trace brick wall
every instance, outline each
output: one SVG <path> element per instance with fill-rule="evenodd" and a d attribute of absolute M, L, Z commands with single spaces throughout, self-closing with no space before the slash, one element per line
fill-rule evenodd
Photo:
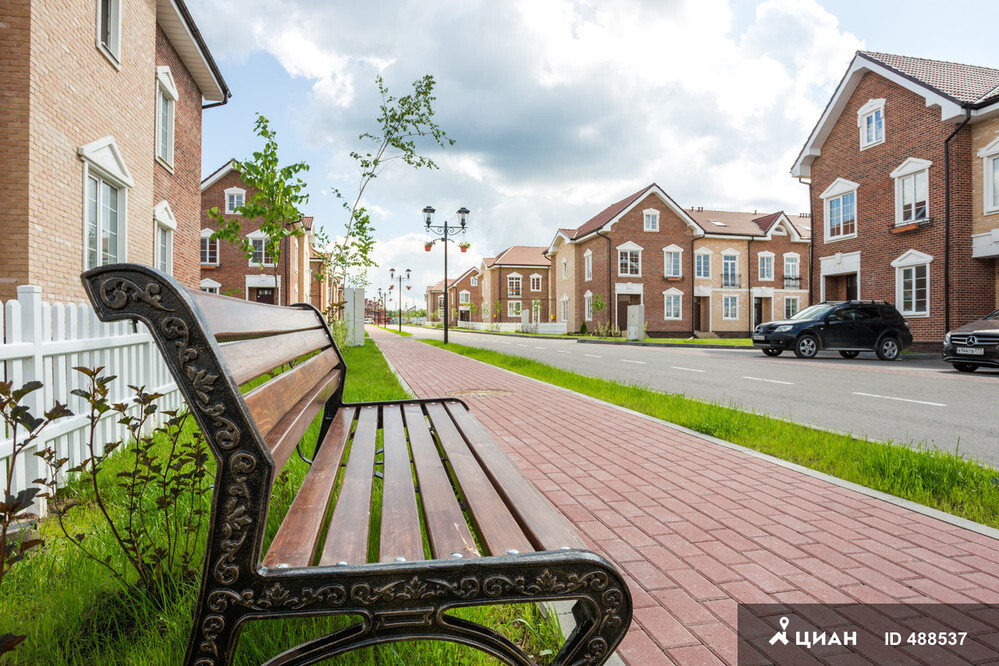
<path fill-rule="evenodd" d="M 29 189 L 29 79 L 31 6 L 29 0 L 11 0 L 0 6 L 0 117 L 2 124 L 0 135 L 0 237 L 3 241 L 0 245 L 0 300 L 16 299 L 16 286 L 27 282 L 28 269 Z"/>
<path fill-rule="evenodd" d="M 173 275 L 188 287 L 197 287 L 200 281 L 200 200 L 202 120 L 202 96 L 189 72 L 161 28 L 156 26 L 156 66 L 169 66 L 179 94 L 175 107 L 173 172 L 157 160 L 154 170 L 154 204 L 164 200 L 169 202 L 177 222 L 173 240 Z"/>
<path fill-rule="evenodd" d="M 940 341 L 946 331 L 944 283 L 944 141 L 957 125 L 941 122 L 938 107 L 927 108 L 921 97 L 871 72 L 862 78 L 811 166 L 811 205 L 815 214 L 813 228 L 815 258 L 811 276 L 815 283 L 816 301 L 821 294 L 820 259 L 840 253 L 861 252 L 859 297 L 896 303 L 896 271 L 889 263 L 911 249 L 931 255 L 929 317 L 915 317 L 908 319 L 916 341 Z M 951 266 L 950 327 L 954 327 L 972 319 L 996 300 L 992 261 L 971 259 L 972 207 L 972 173 L 971 128 L 965 127 L 951 143 Z M 933 161 L 929 171 L 929 224 L 906 233 L 890 233 L 895 220 L 895 181 L 888 174 L 910 157 Z M 857 183 L 857 238 L 825 242 L 823 201 L 819 196 L 838 176 Z M 885 142 L 860 151 L 856 111 L 870 99 L 885 98 L 884 116 Z M 839 296 L 840 280 L 827 281 L 827 300 Z"/>

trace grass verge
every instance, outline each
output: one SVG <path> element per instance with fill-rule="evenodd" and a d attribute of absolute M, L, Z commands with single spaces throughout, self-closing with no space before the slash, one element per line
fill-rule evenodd
<path fill-rule="evenodd" d="M 645 388 L 582 375 L 528 359 L 461 345 L 424 340 L 424 342 L 536 379 L 565 388 L 755 450 L 790 462 L 992 527 L 999 528 L 999 492 L 993 482 L 997 470 L 964 457 L 959 451 L 949 452 L 912 443 L 873 442 L 848 435 L 831 433 L 740 409 L 737 405 L 725 406 L 689 398 L 680 394 L 656 392 Z"/>

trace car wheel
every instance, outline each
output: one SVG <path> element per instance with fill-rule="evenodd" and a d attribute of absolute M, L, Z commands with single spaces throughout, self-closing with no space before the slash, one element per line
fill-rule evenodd
<path fill-rule="evenodd" d="M 770 348 L 765 348 L 762 350 L 765 355 L 773 357 L 780 356 L 783 351 L 782 349 Z"/>
<path fill-rule="evenodd" d="M 803 335 L 796 341 L 794 349 L 795 355 L 799 358 L 804 358 L 808 359 L 813 358 L 816 356 L 818 349 L 818 342 L 814 335 Z"/>
<path fill-rule="evenodd" d="M 899 344 L 896 338 L 885 336 L 878 344 L 876 351 L 878 358 L 885 361 L 892 361 L 897 359 L 900 353 L 900 349 Z"/>
<path fill-rule="evenodd" d="M 855 350 L 842 350 L 838 353 L 844 358 L 851 359 L 856 357 L 859 355 L 859 351 Z"/>
<path fill-rule="evenodd" d="M 957 371 L 969 373 L 975 371 L 979 368 L 977 365 L 964 363 L 954 363 L 953 366 Z"/>

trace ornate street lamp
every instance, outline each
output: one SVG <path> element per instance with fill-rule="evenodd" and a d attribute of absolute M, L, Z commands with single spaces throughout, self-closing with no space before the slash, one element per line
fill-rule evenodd
<path fill-rule="evenodd" d="M 397 279 L 395 269 L 390 267 L 390 279 L 397 281 L 399 290 L 398 297 L 399 300 L 398 307 L 399 316 L 398 321 L 398 327 L 400 332 L 402 332 L 401 326 L 402 318 L 402 284 L 404 279 L 408 283 L 411 278 L 411 270 L 406 268 L 404 278 L 401 270 Z"/>
<path fill-rule="evenodd" d="M 466 231 L 467 217 L 471 211 L 462 206 L 456 213 L 459 221 L 459 226 L 449 226 L 447 220 L 441 225 L 433 225 L 434 208 L 429 205 L 422 210 L 428 238 L 425 245 L 428 250 L 437 241 L 429 239 L 431 232 L 444 242 L 444 343 L 448 344 L 448 332 L 449 306 L 447 268 L 447 251 L 449 236 L 459 233 L 463 235 Z"/>

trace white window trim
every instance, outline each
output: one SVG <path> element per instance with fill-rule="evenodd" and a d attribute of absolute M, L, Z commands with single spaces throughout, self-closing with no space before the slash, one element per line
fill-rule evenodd
<path fill-rule="evenodd" d="M 669 321 L 681 321 L 683 318 L 683 292 L 675 287 L 662 292 L 664 297 L 664 320 Z M 678 299 L 678 309 L 677 307 L 678 316 L 667 316 L 667 304 L 670 299 L 674 297 Z"/>
<path fill-rule="evenodd" d="M 722 319 L 726 321 L 739 321 L 739 300 L 737 295 L 722 295 Z M 734 299 L 735 307 L 735 316 L 726 316 L 725 311 L 726 313 L 725 302 L 729 299 Z"/>
<path fill-rule="evenodd" d="M 983 177 L 984 181 L 983 186 L 983 213 L 987 215 L 999 212 L 999 205 L 993 205 L 994 195 L 993 187 L 994 183 L 993 160 L 999 156 L 999 137 L 977 152 L 977 156 L 983 160 Z"/>
<path fill-rule="evenodd" d="M 592 321 L 593 317 L 592 303 L 593 301 L 593 295 L 589 290 L 584 293 L 584 321 Z"/>
<path fill-rule="evenodd" d="M 157 66 L 156 118 L 155 129 L 156 133 L 155 150 L 157 161 L 173 174 L 177 101 L 179 100 L 179 93 L 174 81 L 171 70 L 168 66 Z M 163 106 L 168 100 L 172 106 L 169 121 L 170 125 L 168 129 L 168 143 L 165 154 L 160 154 L 160 138 Z"/>
<path fill-rule="evenodd" d="M 824 231 L 823 238 L 824 243 L 835 242 L 856 237 L 859 224 L 859 198 L 857 194 L 860 184 L 843 178 L 837 178 L 827 189 L 820 194 L 823 204 L 824 211 L 823 218 Z M 829 205 L 832 199 L 838 198 L 854 192 L 854 230 L 852 234 L 839 235 L 834 238 L 830 238 Z"/>
<path fill-rule="evenodd" d="M 514 300 L 512 301 L 508 301 L 507 306 L 508 304 L 507 315 L 509 317 L 516 317 L 521 316 L 522 308 L 522 304 L 520 300 Z"/>
<path fill-rule="evenodd" d="M 536 273 L 529 276 L 529 286 L 531 292 L 541 292 L 543 284 L 543 276 Z M 534 288 L 535 280 L 537 280 L 538 288 L 536 289 Z"/>
<path fill-rule="evenodd" d="M 459 305 L 468 305 L 472 302 L 470 298 L 471 294 L 470 291 L 466 290 L 459 291 Z"/>
<path fill-rule="evenodd" d="M 758 277 L 759 281 L 774 281 L 775 269 L 774 261 L 775 255 L 773 252 L 768 251 L 758 252 Z M 763 272 L 764 259 L 769 259 L 770 269 L 769 276 L 765 276 Z"/>
<path fill-rule="evenodd" d="M 711 279 L 712 263 L 712 256 L 714 252 L 707 248 L 700 248 L 694 251 L 695 257 L 695 279 Z M 708 271 L 706 276 L 697 274 L 698 266 L 697 258 L 707 256 L 707 265 Z"/>
<path fill-rule="evenodd" d="M 121 70 L 121 0 L 110 0 L 111 11 L 110 24 L 110 43 L 106 45 L 102 40 L 101 27 L 101 0 L 95 1 L 96 9 L 96 47 L 116 69 Z"/>
<path fill-rule="evenodd" d="M 507 298 L 521 298 L 524 292 L 522 275 L 515 272 L 509 274 L 506 276 L 507 282 Z M 513 293 L 511 288 L 510 281 L 512 278 L 516 278 L 519 282 L 519 288 L 517 293 Z"/>
<path fill-rule="evenodd" d="M 932 161 L 910 157 L 891 172 L 890 176 L 894 179 L 895 205 L 895 226 L 901 226 L 929 219 L 929 169 L 932 165 Z M 902 182 L 904 178 L 926 171 L 927 187 L 927 194 L 926 211 L 923 217 L 903 222 Z"/>
<path fill-rule="evenodd" d="M 683 276 L 683 250 L 684 249 L 672 243 L 671 245 L 663 248 L 663 255 L 664 277 L 671 278 L 678 278 Z M 666 273 L 666 254 L 677 253 L 679 254 L 679 259 L 677 263 L 680 273 L 673 275 Z"/>
<path fill-rule="evenodd" d="M 213 293 L 218 294 L 219 290 L 222 285 L 218 282 L 209 278 L 201 279 L 199 287 L 203 291 L 209 293 Z"/>
<path fill-rule="evenodd" d="M 154 266 L 159 268 L 161 264 L 159 236 L 159 229 L 163 229 L 167 231 L 167 237 L 169 249 L 169 255 L 166 259 L 166 273 L 172 275 L 173 271 L 174 233 L 177 227 L 176 219 L 168 202 L 165 199 L 154 207 L 154 218 L 156 229 L 154 229 Z"/>
<path fill-rule="evenodd" d="M 252 242 L 253 241 L 260 240 L 264 242 L 263 258 L 267 259 L 266 248 L 267 235 L 261 231 L 258 230 L 247 234 L 247 239 Z M 257 263 L 253 261 L 251 256 L 248 266 L 260 268 L 275 267 L 275 263 L 271 262 Z"/>
<path fill-rule="evenodd" d="M 592 258 L 593 254 L 592 250 L 588 249 L 584 253 L 584 281 L 592 281 Z"/>
<path fill-rule="evenodd" d="M 643 248 L 630 241 L 616 247 L 618 252 L 617 259 L 618 277 L 642 277 L 642 252 Z M 637 252 L 638 256 L 638 270 L 637 274 L 627 273 L 621 273 L 621 252 Z"/>
<path fill-rule="evenodd" d="M 889 264 L 896 270 L 896 306 L 899 312 L 906 318 L 930 318 L 931 290 L 931 284 L 930 266 L 934 257 L 911 248 Z M 904 286 L 903 273 L 905 269 L 923 265 L 927 266 L 926 283 L 927 287 L 926 298 L 926 312 L 904 311 Z"/>
<path fill-rule="evenodd" d="M 884 110 L 886 100 L 882 98 L 877 99 L 871 99 L 857 111 L 858 118 L 857 122 L 859 130 L 860 150 L 884 143 L 887 132 Z M 876 113 L 880 111 L 882 122 L 882 137 L 871 142 L 866 142 L 866 118 Z"/>
<path fill-rule="evenodd" d="M 567 259 L 563 258 L 562 261 L 562 279 L 567 279 L 568 275 L 567 266 Z"/>
<path fill-rule="evenodd" d="M 470 286 L 474 287 L 478 286 L 478 277 L 474 276 L 473 275 L 470 279 Z"/>
<path fill-rule="evenodd" d="M 796 303 L 795 310 L 795 314 L 800 311 L 800 297 L 796 296 L 785 296 L 784 301 L 784 318 L 788 319 L 789 317 L 787 313 L 788 304 L 792 301 Z"/>
<path fill-rule="evenodd" d="M 564 293 L 560 299 L 560 322 L 568 322 L 568 309 L 569 299 L 568 294 Z"/>
<path fill-rule="evenodd" d="M 82 226 L 82 268 L 87 271 L 87 192 L 88 182 L 91 175 L 114 186 L 119 191 L 118 212 L 118 233 L 117 262 L 123 263 L 127 261 L 128 214 L 127 216 L 128 190 L 135 185 L 113 137 L 107 136 L 79 147 L 77 152 L 84 164 L 82 186 L 83 213 Z M 101 265 L 99 255 L 97 265 Z"/>
<path fill-rule="evenodd" d="M 657 210 L 652 208 L 643 210 L 643 228 L 645 232 L 659 232 L 659 224 L 660 212 Z M 653 221 L 651 225 L 649 224 L 650 220 Z"/>
<path fill-rule="evenodd" d="M 213 266 L 218 266 L 220 262 L 220 244 L 218 239 L 215 239 L 216 247 L 216 262 L 202 263 L 200 265 Z M 200 236 L 201 239 L 208 239 L 210 243 L 213 230 L 205 228 L 201 231 Z M 200 258 L 200 241 L 199 243 L 199 260 Z"/>
<path fill-rule="evenodd" d="M 246 193 L 245 189 L 234 187 L 224 190 L 224 210 L 226 214 L 235 214 L 235 210 L 238 206 L 231 209 L 229 207 L 229 194 L 241 194 L 243 198 L 243 204 L 246 204 Z"/>

